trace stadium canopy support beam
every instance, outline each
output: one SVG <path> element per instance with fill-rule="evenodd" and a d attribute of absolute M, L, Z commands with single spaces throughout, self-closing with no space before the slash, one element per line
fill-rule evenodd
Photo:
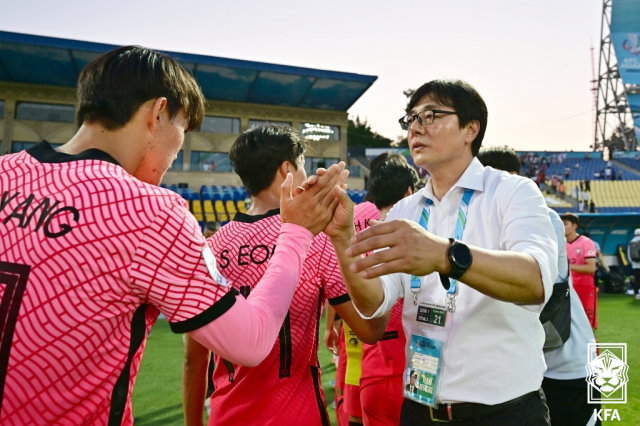
<path fill-rule="evenodd" d="M 638 143 L 635 135 L 632 117 L 627 97 L 627 92 L 633 90 L 632 86 L 625 87 L 620 76 L 610 31 L 611 17 L 611 12 L 613 0 L 604 0 L 602 12 L 600 51 L 599 59 L 597 87 L 595 133 L 594 150 L 608 148 L 610 153 L 614 150 L 622 150 L 631 151 L 637 149 Z"/>

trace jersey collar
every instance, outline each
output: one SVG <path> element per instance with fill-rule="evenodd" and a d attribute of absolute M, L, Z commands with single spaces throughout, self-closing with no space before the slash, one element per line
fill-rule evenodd
<path fill-rule="evenodd" d="M 245 213 L 237 212 L 233 220 L 233 221 L 247 223 L 254 223 L 266 218 L 280 214 L 280 208 L 276 209 L 272 209 L 261 215 L 249 215 Z"/>
<path fill-rule="evenodd" d="M 475 191 L 484 191 L 484 174 L 485 168 L 479 160 L 475 156 L 465 171 L 451 189 L 458 188 L 467 189 L 471 189 Z M 431 178 L 429 180 L 423 189 L 419 191 L 421 197 L 430 199 L 436 202 L 436 199 L 433 193 Z"/>
<path fill-rule="evenodd" d="M 42 163 L 62 163 L 85 160 L 94 160 L 105 161 L 120 166 L 118 162 L 112 156 L 105 152 L 96 148 L 92 148 L 75 155 L 72 155 L 56 151 L 51 146 L 45 139 L 32 147 L 26 150 L 26 152 L 38 161 Z"/>

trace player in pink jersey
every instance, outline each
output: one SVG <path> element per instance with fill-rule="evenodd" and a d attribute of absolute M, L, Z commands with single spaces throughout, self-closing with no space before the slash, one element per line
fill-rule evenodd
<path fill-rule="evenodd" d="M 594 276 L 596 269 L 596 263 L 597 251 L 593 241 L 586 236 L 577 234 L 579 219 L 577 215 L 570 213 L 566 213 L 560 216 L 565 226 L 565 235 L 567 240 L 566 249 L 572 280 L 573 286 L 581 301 L 591 325 L 595 330 L 597 327 L 597 290 Z"/>
<path fill-rule="evenodd" d="M 362 320 L 351 302 L 343 283 L 332 247 L 324 234 L 319 234 L 312 242 L 288 316 L 283 322 L 279 337 L 270 354 L 263 362 L 253 368 L 239 366 L 217 353 L 214 375 L 215 390 L 211 398 L 210 425 L 321 425 L 329 425 L 320 379 L 320 371 L 317 357 L 319 320 L 325 301 L 329 301 L 346 322 L 350 322 L 362 339 L 372 341 L 380 337 L 384 329 L 382 322 Z M 288 173 L 293 173 L 295 184 L 300 185 L 307 179 L 304 169 L 304 143 L 295 130 L 274 126 L 259 126 L 244 133 L 235 141 L 230 151 L 230 160 L 252 199 L 248 214 L 239 213 L 213 237 L 208 240 L 215 254 L 222 274 L 232 286 L 245 296 L 252 294 L 272 257 L 280 248 L 276 246 L 276 237 L 280 229 L 279 194 L 276 190 Z M 200 424 L 205 390 L 203 378 L 184 378 L 184 382 L 198 388 L 190 392 L 190 398 L 184 401 L 187 426 Z M 207 362 L 207 355 L 204 350 L 200 357 L 203 363 Z"/>
<path fill-rule="evenodd" d="M 405 363 L 405 344 L 406 340 L 402 326 L 402 313 L 403 299 L 400 299 L 391 310 L 389 321 L 384 334 L 380 341 L 373 345 L 364 344 L 363 352 L 362 373 L 360 383 L 360 396 L 363 414 L 363 422 L 365 426 L 394 426 L 400 424 L 400 415 L 403 399 L 403 375 Z M 369 194 L 375 205 L 380 211 L 380 220 L 384 220 L 392 206 L 402 199 L 415 193 L 418 183 L 418 176 L 414 168 L 409 165 L 403 157 L 391 156 L 371 172 L 369 179 Z"/>
<path fill-rule="evenodd" d="M 335 395 L 337 420 L 339 425 L 351 423 L 362 424 L 362 410 L 360 402 L 360 387 L 356 385 L 345 383 L 345 377 L 347 366 L 349 362 L 345 342 L 345 336 L 343 327 L 341 326 L 339 332 L 333 326 L 335 319 L 335 310 L 329 305 L 327 309 L 325 334 L 324 339 L 326 347 L 335 354 L 338 354 L 339 360 L 336 372 L 336 391 Z M 357 233 L 369 226 L 370 220 L 378 220 L 380 217 L 380 213 L 373 203 L 366 201 L 354 206 L 354 223 Z M 354 360 L 359 363 L 362 360 Z"/>
<path fill-rule="evenodd" d="M 325 227 L 336 204 L 333 188 L 346 178 L 337 164 L 316 181 L 321 190 L 297 188 L 293 199 L 293 175 L 288 175 L 282 187 L 281 204 L 283 223 L 278 238 L 278 250 L 260 284 L 249 298 L 240 297 L 219 275 L 215 259 L 185 201 L 172 192 L 156 187 L 182 145 L 185 132 L 198 127 L 204 112 L 204 98 L 193 77 L 170 57 L 141 47 L 123 47 L 96 58 L 82 71 L 78 84 L 78 132 L 68 143 L 55 151 L 45 140 L 27 151 L 0 157 L 0 425 L 132 425 L 130 398 L 146 337 L 160 311 L 167 317 L 173 331 L 191 336 L 236 363 L 255 365 L 268 355 L 287 312 L 312 238 Z"/>

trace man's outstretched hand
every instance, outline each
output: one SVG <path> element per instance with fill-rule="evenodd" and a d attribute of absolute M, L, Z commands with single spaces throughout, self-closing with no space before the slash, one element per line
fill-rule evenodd
<path fill-rule="evenodd" d="M 349 173 L 345 168 L 345 163 L 341 162 L 330 167 L 320 176 L 309 178 L 314 183 L 293 189 L 293 176 L 289 173 L 281 187 L 281 196 L 280 201 L 281 219 L 283 223 L 293 223 L 304 227 L 315 235 L 321 232 L 327 225 L 333 216 L 334 211 L 339 203 L 334 192 L 334 186 L 342 187 Z"/>
<path fill-rule="evenodd" d="M 352 237 L 350 246 L 346 251 L 347 256 L 353 258 L 368 252 L 380 250 L 355 262 L 350 267 L 351 272 L 360 273 L 362 277 L 369 279 L 397 272 L 402 272 L 419 276 L 427 275 L 435 271 L 447 274 L 451 268 L 447 255 L 449 240 L 434 235 L 426 231 L 418 223 L 401 219 L 387 222 L 381 222 L 371 221 L 372 225 L 367 229 Z"/>

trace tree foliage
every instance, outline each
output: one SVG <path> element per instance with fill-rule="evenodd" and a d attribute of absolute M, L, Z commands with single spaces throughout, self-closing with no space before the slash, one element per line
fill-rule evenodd
<path fill-rule="evenodd" d="M 347 132 L 347 145 L 350 147 L 358 146 L 365 147 L 390 147 L 393 141 L 373 131 L 368 123 L 366 119 L 362 120 L 357 115 L 354 121 L 350 119 Z"/>

